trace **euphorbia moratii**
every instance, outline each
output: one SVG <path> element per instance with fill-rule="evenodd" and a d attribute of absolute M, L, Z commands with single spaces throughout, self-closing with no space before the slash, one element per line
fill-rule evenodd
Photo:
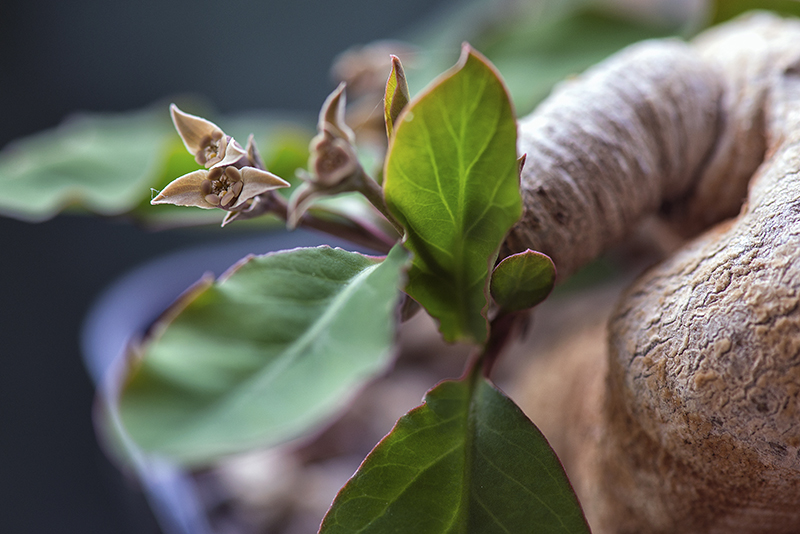
<path fill-rule="evenodd" d="M 196 161 L 206 167 L 180 177 L 169 184 L 152 200 L 151 204 L 172 204 L 184 206 L 193 206 L 206 209 L 219 208 L 236 213 L 247 207 L 254 198 L 271 190 L 290 186 L 288 182 L 264 169 L 252 136 L 248 140 L 246 150 L 231 136 L 225 134 L 217 125 L 205 119 L 182 112 L 174 103 L 171 107 L 172 120 L 188 151 L 195 155 Z"/>

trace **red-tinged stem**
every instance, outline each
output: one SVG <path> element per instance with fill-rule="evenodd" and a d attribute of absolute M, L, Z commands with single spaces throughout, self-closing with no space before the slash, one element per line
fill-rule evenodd
<path fill-rule="evenodd" d="M 384 254 L 388 253 L 397 241 L 384 233 L 377 228 L 352 219 L 340 216 L 340 220 L 323 219 L 307 212 L 298 221 L 297 226 L 324 232 L 336 237 L 342 238 Z M 264 204 L 267 211 L 276 215 L 285 221 L 288 216 L 288 203 L 281 195 L 272 194 L 261 200 Z"/>

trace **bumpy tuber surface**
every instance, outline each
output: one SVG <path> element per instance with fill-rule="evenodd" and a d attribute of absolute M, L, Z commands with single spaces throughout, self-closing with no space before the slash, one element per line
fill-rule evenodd
<path fill-rule="evenodd" d="M 662 203 L 682 197 L 696 179 L 714 147 L 720 121 L 721 80 L 688 45 L 676 40 L 645 42 L 631 47 L 585 73 L 581 78 L 566 83 L 519 125 L 519 151 L 528 155 L 521 179 L 524 207 L 523 217 L 508 238 L 506 246 L 515 252 L 530 248 L 546 253 L 555 261 L 560 277 L 565 277 L 622 239 L 645 214 L 655 212 Z"/>
<path fill-rule="evenodd" d="M 625 292 L 609 320 L 607 357 L 579 348 L 563 360 L 552 360 L 530 389 L 529 413 L 534 421 L 572 418 L 547 434 L 565 463 L 595 533 L 779 533 L 800 532 L 800 221 L 800 22 L 756 13 L 707 32 L 689 46 L 666 40 L 636 45 L 564 87 L 520 125 L 520 151 L 529 153 L 522 179 L 526 212 L 506 244 L 511 251 L 527 246 L 551 254 L 561 274 L 571 272 L 629 232 L 644 215 L 658 211 L 686 236 L 739 213 L 705 232 L 643 276 Z"/>

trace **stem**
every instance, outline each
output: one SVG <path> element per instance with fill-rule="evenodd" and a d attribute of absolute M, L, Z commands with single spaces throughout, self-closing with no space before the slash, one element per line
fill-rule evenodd
<path fill-rule="evenodd" d="M 382 253 L 388 253 L 397 241 L 375 227 L 341 215 L 339 221 L 319 218 L 307 212 L 299 219 L 296 226 L 318 230 L 369 248 Z M 404 230 L 389 213 L 384 200 L 382 190 L 375 181 L 360 169 L 360 173 L 354 177 L 355 189 L 363 194 L 395 228 L 400 236 L 404 235 Z M 281 196 L 271 191 L 261 196 L 261 200 L 265 212 L 273 213 L 285 221 L 288 219 L 288 205 L 286 200 Z M 267 170 L 256 152 L 249 160 L 251 164 L 260 169 Z"/>
<path fill-rule="evenodd" d="M 363 168 L 355 180 L 356 190 L 362 194 L 392 225 L 398 232 L 401 236 L 405 234 L 405 229 L 397 221 L 389 211 L 384 198 L 383 190 L 374 179 L 365 173 Z"/>
<path fill-rule="evenodd" d="M 528 314 L 528 309 L 520 312 L 501 313 L 491 321 L 490 328 L 489 338 L 484 350 L 476 364 L 481 364 L 484 377 L 489 378 L 490 374 L 499 356 L 510 340 L 519 322 L 525 319 Z"/>
<path fill-rule="evenodd" d="M 340 221 L 319 218 L 307 212 L 298 220 L 298 226 L 324 232 L 336 237 L 342 238 L 384 254 L 389 252 L 397 241 L 386 235 L 377 228 L 368 226 L 359 221 L 344 217 Z M 262 200 L 268 212 L 273 213 L 285 221 L 288 217 L 288 204 L 282 196 L 273 193 Z"/>

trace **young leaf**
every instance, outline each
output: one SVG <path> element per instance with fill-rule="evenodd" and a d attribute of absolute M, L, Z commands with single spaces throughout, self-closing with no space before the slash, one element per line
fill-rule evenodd
<path fill-rule="evenodd" d="M 398 57 L 392 54 L 392 70 L 386 84 L 384 103 L 385 121 L 387 132 L 387 137 L 391 138 L 396 120 L 410 99 L 410 95 L 408 85 L 402 65 Z"/>
<path fill-rule="evenodd" d="M 491 293 L 495 301 L 504 311 L 511 312 L 524 310 L 535 306 L 544 300 L 551 292 L 555 282 L 556 272 L 553 262 L 547 255 L 529 249 L 523 252 L 506 257 L 498 264 L 493 273 L 490 285 Z"/>
<path fill-rule="evenodd" d="M 83 115 L 74 117 L 55 129 L 13 142 L 0 153 L 0 213 L 31 221 L 41 221 L 54 216 L 64 207 L 76 204 L 103 215 L 114 215 L 130 210 L 149 194 L 150 184 L 165 155 L 162 148 L 172 132 L 168 117 L 160 112 L 146 111 L 137 113 L 114 115 Z"/>
<path fill-rule="evenodd" d="M 166 324 L 158 325 L 156 338 L 143 347 L 141 360 L 134 362 L 120 397 L 120 416 L 129 434 L 143 449 L 166 454 L 186 463 L 204 463 L 222 455 L 260 446 L 267 446 L 298 437 L 338 411 L 362 384 L 386 368 L 392 353 L 394 322 L 406 253 L 397 246 L 384 261 L 329 247 L 279 252 L 245 259 L 217 281 L 202 281 L 166 314 Z"/>
<path fill-rule="evenodd" d="M 416 534 L 497 533 L 512 534 L 589 533 L 579 505 L 559 461 L 542 435 L 513 402 L 475 372 L 464 380 L 442 382 L 426 395 L 424 404 L 402 417 L 388 436 L 379 443 L 340 492 L 322 522 L 319 534 L 381 534 L 389 532 L 412 532 Z"/>
<path fill-rule="evenodd" d="M 390 210 L 406 230 L 406 246 L 415 253 L 406 291 L 440 321 L 440 329 L 446 340 L 483 343 L 487 335 L 486 317 L 489 273 L 502 240 L 521 213 L 516 148 L 516 124 L 513 109 L 503 82 L 487 60 L 465 45 L 459 63 L 408 105 L 398 120 L 385 165 L 385 198 Z"/>

